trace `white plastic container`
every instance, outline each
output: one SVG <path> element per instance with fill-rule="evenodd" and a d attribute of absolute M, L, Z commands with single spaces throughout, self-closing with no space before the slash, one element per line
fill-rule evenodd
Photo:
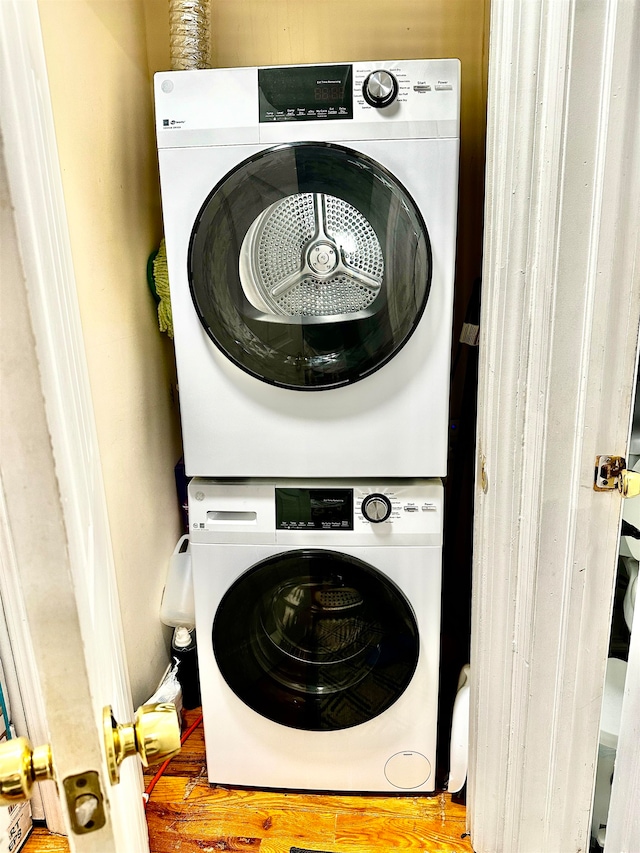
<path fill-rule="evenodd" d="M 186 627 L 192 629 L 195 624 L 195 610 L 189 537 L 185 534 L 178 542 L 169 562 L 168 572 L 160 610 L 160 619 L 166 625 L 174 627 Z"/>

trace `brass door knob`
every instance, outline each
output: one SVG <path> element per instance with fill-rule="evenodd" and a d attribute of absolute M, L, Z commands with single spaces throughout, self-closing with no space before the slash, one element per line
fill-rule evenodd
<path fill-rule="evenodd" d="M 118 784 L 120 776 L 119 766 L 126 757 L 137 754 L 145 767 L 151 762 L 172 757 L 180 751 L 180 727 L 175 706 L 170 703 L 142 705 L 136 711 L 133 723 L 118 724 L 113 717 L 112 708 L 108 706 L 104 708 L 103 723 L 106 754 L 111 783 Z"/>
<path fill-rule="evenodd" d="M 31 798 L 35 782 L 54 779 L 51 750 L 48 744 L 34 748 L 26 737 L 20 737 L 11 739 L 0 745 L 0 805 L 5 806 L 14 804 Z"/>

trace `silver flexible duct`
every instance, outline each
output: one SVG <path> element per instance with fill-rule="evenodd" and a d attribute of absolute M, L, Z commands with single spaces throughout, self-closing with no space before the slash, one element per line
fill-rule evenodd
<path fill-rule="evenodd" d="M 172 70 L 187 70 L 208 68 L 210 64 L 210 15 L 209 0 L 169 0 L 170 48 L 171 66 Z"/>

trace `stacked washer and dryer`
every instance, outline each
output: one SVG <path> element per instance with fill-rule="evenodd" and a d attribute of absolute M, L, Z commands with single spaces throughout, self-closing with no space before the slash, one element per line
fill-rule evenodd
<path fill-rule="evenodd" d="M 249 787 L 366 792 L 431 792 L 435 787 L 443 522 L 443 478 L 447 463 L 449 382 L 458 174 L 460 81 L 458 60 L 415 60 L 206 70 L 158 73 L 155 80 L 157 134 L 186 471 L 189 478 L 189 519 L 208 774 L 211 782 Z"/>

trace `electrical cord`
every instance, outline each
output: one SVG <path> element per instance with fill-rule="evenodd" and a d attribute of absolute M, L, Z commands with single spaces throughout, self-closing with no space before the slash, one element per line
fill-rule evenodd
<path fill-rule="evenodd" d="M 144 808 L 146 809 L 150 796 L 156 785 L 164 773 L 172 758 L 169 758 L 162 764 L 147 786 L 143 795 Z M 185 742 L 192 733 L 203 721 L 203 715 L 201 714 L 188 728 L 181 737 L 181 747 Z"/>

